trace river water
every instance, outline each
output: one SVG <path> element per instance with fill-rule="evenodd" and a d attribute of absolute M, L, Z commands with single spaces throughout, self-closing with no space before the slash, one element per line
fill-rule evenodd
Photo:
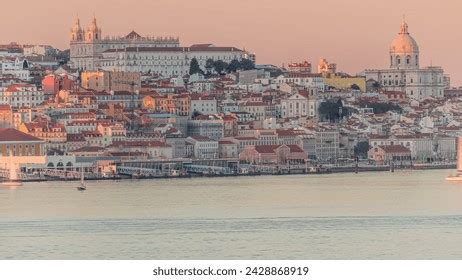
<path fill-rule="evenodd" d="M 443 179 L 452 171 L 448 170 L 383 172 L 354 174 L 305 175 L 178 179 L 136 180 L 88 182 L 88 189 L 84 192 L 76 191 L 77 182 L 52 182 L 28 183 L 15 189 L 0 186 L 0 259 L 462 259 L 462 185 L 447 182 Z"/>

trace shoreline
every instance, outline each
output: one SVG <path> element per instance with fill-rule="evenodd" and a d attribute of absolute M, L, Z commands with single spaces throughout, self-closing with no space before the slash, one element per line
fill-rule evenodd
<path fill-rule="evenodd" d="M 131 180 L 143 180 L 166 179 L 176 179 L 199 178 L 237 177 L 271 176 L 307 175 L 323 175 L 339 173 L 354 173 L 377 172 L 388 172 L 393 173 L 396 171 L 416 171 L 445 169 L 450 170 L 455 170 L 456 166 L 455 164 L 447 164 L 445 165 L 424 165 L 396 167 L 392 169 L 388 166 L 352 167 L 333 167 L 329 169 L 316 172 L 308 172 L 305 170 L 294 170 L 286 172 L 274 173 L 262 173 L 264 172 L 241 174 L 191 174 L 172 176 L 165 175 L 163 176 L 139 176 L 135 177 L 126 175 L 118 175 L 114 177 L 89 177 L 84 179 L 87 181 L 108 181 Z M 66 178 L 46 177 L 46 178 L 23 180 L 17 180 L 16 182 L 24 183 L 35 182 L 66 182 L 79 181 L 81 178 Z M 1 180 L 0 185 L 8 180 Z"/>

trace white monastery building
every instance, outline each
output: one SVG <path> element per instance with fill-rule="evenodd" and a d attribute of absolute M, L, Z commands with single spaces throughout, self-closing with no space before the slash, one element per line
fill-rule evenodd
<path fill-rule="evenodd" d="M 126 37 L 103 37 L 101 28 L 97 26 L 96 18 L 93 19 L 89 27 L 85 31 L 80 25 L 80 20 L 76 19 L 70 33 L 70 58 L 72 67 L 82 70 L 96 70 L 119 71 L 149 73 L 156 73 L 166 77 L 189 74 L 189 66 L 192 59 L 196 58 L 200 66 L 205 70 L 205 64 L 208 59 L 221 60 L 228 63 L 235 59 L 239 60 L 250 57 L 248 53 L 237 48 L 231 47 L 217 47 L 211 44 L 198 44 L 187 47 L 180 47 L 179 38 L 167 37 L 143 37 L 134 31 L 130 32 Z"/>

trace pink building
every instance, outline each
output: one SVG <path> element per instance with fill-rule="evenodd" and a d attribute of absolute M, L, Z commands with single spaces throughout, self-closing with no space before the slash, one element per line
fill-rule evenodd
<path fill-rule="evenodd" d="M 69 79 L 67 75 L 57 75 L 51 74 L 46 76 L 45 76 L 42 81 L 42 88 L 45 94 L 51 95 L 55 95 L 61 90 L 71 90 L 73 87 L 74 81 L 70 79 Z"/>
<path fill-rule="evenodd" d="M 254 164 L 304 164 L 307 159 L 307 155 L 301 147 L 297 145 L 256 145 L 254 146 L 249 146 L 245 147 L 243 151 L 239 155 L 240 161 L 246 162 Z"/>

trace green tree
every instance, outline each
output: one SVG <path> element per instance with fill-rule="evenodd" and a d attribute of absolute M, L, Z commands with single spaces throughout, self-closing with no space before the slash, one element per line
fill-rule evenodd
<path fill-rule="evenodd" d="M 215 71 L 219 74 L 223 74 L 221 73 L 227 68 L 228 64 L 225 62 L 221 60 L 216 60 L 218 61 L 214 61 L 214 67 Z"/>
<path fill-rule="evenodd" d="M 240 69 L 243 70 L 250 70 L 255 69 L 255 65 L 254 62 L 248 59 L 242 59 L 240 62 Z"/>
<path fill-rule="evenodd" d="M 241 64 L 238 59 L 233 59 L 229 64 L 226 70 L 227 70 L 228 73 L 232 73 L 235 72 L 240 69 L 241 65 Z"/>
<path fill-rule="evenodd" d="M 189 74 L 192 75 L 197 73 L 202 74 L 203 74 L 203 72 L 199 65 L 199 64 L 196 58 L 193 58 L 190 63 L 190 67 Z"/>
<path fill-rule="evenodd" d="M 335 122 L 339 120 L 344 117 L 349 115 L 349 111 L 348 108 L 343 106 L 341 100 L 334 101 L 332 100 L 328 100 L 321 102 L 321 103 L 319 107 L 319 113 L 322 120 L 326 119 L 330 122 Z"/>
<path fill-rule="evenodd" d="M 214 60 L 212 59 L 207 59 L 205 66 L 205 68 L 207 72 L 208 75 L 210 75 L 214 69 Z"/>
<path fill-rule="evenodd" d="M 201 115 L 203 115 L 198 111 L 194 110 L 191 117 L 193 118 L 191 119 L 193 119 Z"/>
<path fill-rule="evenodd" d="M 376 81 L 372 84 L 372 88 L 373 87 L 375 91 L 378 91 L 381 87 L 380 83 Z"/>
<path fill-rule="evenodd" d="M 354 90 L 360 90 L 360 88 L 357 84 L 353 84 L 352 86 L 351 84 L 351 89 Z"/>
<path fill-rule="evenodd" d="M 375 114 L 380 114 L 392 111 L 400 113 L 402 112 L 402 108 L 399 105 L 391 103 L 376 102 L 372 102 L 362 101 L 359 104 L 361 108 L 372 108 Z"/>
<path fill-rule="evenodd" d="M 362 142 L 358 142 L 354 148 L 354 153 L 356 157 L 367 158 L 367 154 L 370 148 L 369 143 L 366 141 L 360 141 Z"/>

